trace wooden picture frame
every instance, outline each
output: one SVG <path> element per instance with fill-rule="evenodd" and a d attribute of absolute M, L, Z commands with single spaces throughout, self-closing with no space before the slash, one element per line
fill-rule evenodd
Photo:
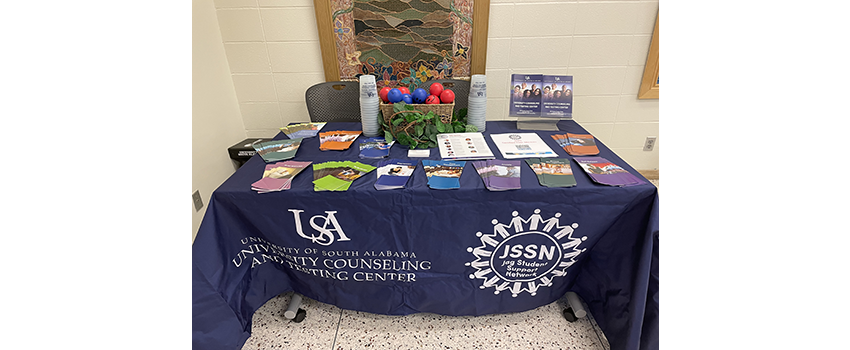
<path fill-rule="evenodd" d="M 657 15 L 654 30 L 640 88 L 638 94 L 638 99 L 659 99 L 659 20 Z"/>
<path fill-rule="evenodd" d="M 325 81 L 340 81 L 340 75 L 334 38 L 331 8 L 330 0 L 313 0 L 323 65 L 325 76 Z M 473 7 L 472 49 L 470 53 L 471 66 L 470 70 L 471 74 L 486 74 L 486 58 L 488 38 L 490 0 L 474 0 Z"/>

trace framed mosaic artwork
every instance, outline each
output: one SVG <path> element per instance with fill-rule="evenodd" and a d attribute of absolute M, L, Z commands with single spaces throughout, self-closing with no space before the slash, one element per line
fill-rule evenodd
<path fill-rule="evenodd" d="M 429 80 L 448 79 L 468 80 L 474 74 L 484 74 L 486 67 L 487 34 L 489 19 L 489 0 L 314 0 L 315 10 L 326 81 L 352 81 L 365 74 L 375 75 L 378 87 L 399 85 L 416 87 Z"/>
<path fill-rule="evenodd" d="M 638 99 L 659 99 L 660 94 L 659 85 L 659 22 L 657 16 L 654 31 L 652 38 L 643 76 L 638 94 Z"/>

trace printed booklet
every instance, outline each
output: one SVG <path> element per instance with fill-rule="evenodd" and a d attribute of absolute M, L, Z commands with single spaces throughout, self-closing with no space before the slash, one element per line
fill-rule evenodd
<path fill-rule="evenodd" d="M 623 168 L 611 162 L 604 158 L 598 157 L 578 157 L 573 159 L 580 165 L 593 181 L 603 185 L 616 186 L 620 187 L 644 184 L 647 182 L 633 175 Z"/>
<path fill-rule="evenodd" d="M 290 189 L 292 179 L 304 169 L 312 163 L 310 162 L 284 161 L 266 165 L 262 179 L 257 181 L 252 184 L 252 189 L 261 193 L 265 193 Z"/>
<path fill-rule="evenodd" d="M 409 179 L 412 175 L 417 165 L 417 161 L 407 160 L 400 160 L 390 159 L 379 161 L 377 169 L 377 178 L 374 187 L 378 190 L 387 190 L 404 188 Z"/>
<path fill-rule="evenodd" d="M 307 138 L 311 137 L 316 136 L 321 129 L 325 126 L 326 122 L 322 122 L 318 123 L 304 123 L 289 125 L 279 129 L 286 134 L 290 139 L 299 138 Z"/>
<path fill-rule="evenodd" d="M 263 142 L 260 142 L 252 144 L 253 147 L 266 163 L 275 162 L 292 158 L 296 155 L 297 151 L 300 146 L 302 139 L 298 138 L 299 139 L 283 140 L 275 140 Z"/>
<path fill-rule="evenodd" d="M 512 74 L 511 85 L 509 115 L 517 117 L 539 117 L 565 119 L 572 119 L 573 95 L 573 76 L 529 74 Z"/>
<path fill-rule="evenodd" d="M 313 164 L 314 191 L 344 191 L 348 190 L 353 181 L 374 170 L 376 167 L 370 165 L 357 162 L 345 161 L 341 162 L 337 161 L 330 161 L 328 162 Z"/>
<path fill-rule="evenodd" d="M 441 158 L 447 160 L 495 159 L 495 157 L 486 142 L 482 133 L 478 132 L 472 133 L 445 133 L 436 135 Z"/>
<path fill-rule="evenodd" d="M 521 161 L 517 160 L 487 160 L 485 161 L 473 161 L 472 163 L 478 173 L 484 182 L 487 189 L 491 191 L 501 191 L 521 188 Z"/>
<path fill-rule="evenodd" d="M 552 137 L 558 144 L 561 147 L 570 155 L 579 156 L 598 155 L 599 153 L 594 137 L 589 134 L 574 134 L 568 133 L 566 134 L 562 134 L 552 135 Z"/>
<path fill-rule="evenodd" d="M 320 150 L 324 151 L 327 150 L 347 150 L 354 141 L 362 132 L 360 131 L 327 131 L 319 134 L 320 140 Z"/>
<path fill-rule="evenodd" d="M 422 160 L 423 167 L 428 179 L 428 186 L 432 189 L 455 189 L 460 188 L 460 180 L 465 162 L 463 161 L 426 160 Z"/>
<path fill-rule="evenodd" d="M 384 137 L 376 137 L 372 138 L 364 138 L 359 141 L 360 158 L 369 159 L 378 159 L 385 158 L 389 155 L 390 149 L 394 142 L 387 143 Z"/>
<path fill-rule="evenodd" d="M 535 157 L 557 157 L 557 154 L 535 133 L 509 133 L 507 134 L 494 134 L 490 135 L 503 157 L 507 159 Z"/>
<path fill-rule="evenodd" d="M 537 176 L 540 185 L 548 187 L 575 187 L 577 183 L 571 169 L 569 158 L 532 158 L 526 159 L 526 163 L 530 166 Z"/>

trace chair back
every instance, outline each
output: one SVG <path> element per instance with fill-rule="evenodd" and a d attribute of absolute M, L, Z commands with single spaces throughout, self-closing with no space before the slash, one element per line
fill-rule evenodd
<path fill-rule="evenodd" d="M 353 81 L 334 81 L 315 84 L 306 90 L 305 97 L 307 107 L 311 122 L 360 122 L 359 82 Z"/>
<path fill-rule="evenodd" d="M 440 83 L 446 88 L 451 89 L 455 96 L 455 102 L 454 111 L 457 111 L 463 108 L 468 108 L 468 100 L 470 88 L 470 82 L 464 80 L 446 79 L 444 80 L 439 80 L 427 81 L 423 84 L 426 91 L 430 89 L 431 84 L 436 83 Z"/>

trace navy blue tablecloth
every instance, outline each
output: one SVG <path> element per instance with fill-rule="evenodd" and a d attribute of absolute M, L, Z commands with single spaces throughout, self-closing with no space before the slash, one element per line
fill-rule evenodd
<path fill-rule="evenodd" d="M 311 167 L 296 176 L 289 191 L 261 194 L 251 190 L 251 184 L 262 177 L 265 164 L 257 155 L 240 168 L 214 192 L 193 245 L 193 348 L 239 350 L 250 335 L 252 314 L 271 298 L 288 290 L 345 309 L 392 315 L 426 312 L 456 316 L 527 311 L 553 302 L 572 290 L 584 300 L 614 349 L 658 349 L 658 190 L 651 184 L 620 188 L 594 184 L 575 162 L 571 163 L 578 185 L 571 188 L 542 187 L 529 166 L 523 164 L 520 190 L 490 192 L 468 161 L 460 179 L 461 189 L 430 190 L 420 163 L 405 189 L 378 191 L 374 188 L 375 171 L 355 181 L 347 192 L 314 192 Z M 359 159 L 356 142 L 347 151 L 320 151 L 318 137 L 305 139 L 293 160 L 319 162 L 351 160 L 374 165 L 379 161 Z M 516 122 L 488 122 L 485 135 L 512 132 L 536 132 L 560 157 L 571 158 L 549 135 L 566 133 L 588 133 L 574 121 L 559 121 L 560 131 L 516 131 Z M 599 141 L 600 155 L 641 177 L 635 170 Z M 360 123 L 328 123 L 323 130 L 361 130 Z M 407 148 L 395 144 L 389 157 L 407 160 Z M 497 159 L 502 156 L 489 137 L 485 137 Z M 439 151 L 432 148 L 430 159 L 439 159 Z"/>

